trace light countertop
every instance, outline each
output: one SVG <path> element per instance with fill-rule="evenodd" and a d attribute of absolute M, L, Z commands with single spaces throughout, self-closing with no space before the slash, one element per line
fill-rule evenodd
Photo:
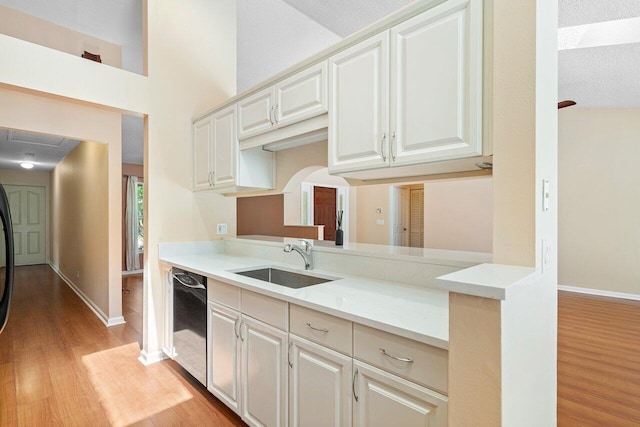
<path fill-rule="evenodd" d="M 185 251 L 189 254 L 160 250 L 160 260 L 171 265 L 249 290 L 330 314 L 444 349 L 448 349 L 448 292 L 429 288 L 362 278 L 324 270 L 314 270 L 306 272 L 302 269 L 264 259 L 225 254 L 211 246 L 206 252 Z M 263 266 L 278 266 L 288 270 L 314 275 L 336 277 L 338 280 L 298 289 L 293 289 L 236 274 L 231 271 Z"/>

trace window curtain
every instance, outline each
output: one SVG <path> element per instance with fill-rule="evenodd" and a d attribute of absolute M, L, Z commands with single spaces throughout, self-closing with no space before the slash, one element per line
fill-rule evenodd
<path fill-rule="evenodd" d="M 138 270 L 141 268 L 138 254 L 137 231 L 138 218 L 137 201 L 137 188 L 138 178 L 134 176 L 130 176 L 127 180 L 126 209 L 125 215 L 126 219 L 125 230 L 126 228 L 126 244 L 125 248 L 126 254 L 126 267 L 127 271 Z"/>

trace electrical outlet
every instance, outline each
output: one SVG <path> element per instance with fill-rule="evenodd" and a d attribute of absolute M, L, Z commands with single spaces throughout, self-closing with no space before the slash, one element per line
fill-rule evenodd
<path fill-rule="evenodd" d="M 76 278 L 79 279 L 80 277 L 80 273 L 78 270 L 76 273 Z"/>
<path fill-rule="evenodd" d="M 220 235 L 226 235 L 227 233 L 227 224 L 225 223 L 221 223 L 223 224 L 217 224 L 217 234 Z"/>
<path fill-rule="evenodd" d="M 376 224 L 379 225 L 384 225 L 385 221 L 382 219 L 378 219 L 377 221 L 376 219 Z"/>

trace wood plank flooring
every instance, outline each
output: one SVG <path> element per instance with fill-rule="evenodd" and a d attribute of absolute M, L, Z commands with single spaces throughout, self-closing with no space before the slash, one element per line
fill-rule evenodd
<path fill-rule="evenodd" d="M 8 325 L 0 337 L 0 426 L 123 426 L 128 425 L 153 426 L 244 426 L 241 420 L 170 359 L 145 368 L 137 359 L 140 351 L 142 323 L 142 276 L 126 276 L 123 285 L 129 292 L 123 292 L 123 313 L 127 324 L 106 328 L 67 285 L 47 266 L 17 267 L 14 297 Z"/>
<path fill-rule="evenodd" d="M 564 292 L 560 292 L 558 315 L 558 426 L 640 426 L 640 301 L 634 301 L 597 297 Z"/>
<path fill-rule="evenodd" d="M 43 425 L 86 426 L 130 425 L 149 426 L 243 426 L 242 421 L 171 360 L 145 367 L 138 362 L 142 327 L 142 276 L 127 276 L 123 281 L 123 312 L 127 324 L 106 328 L 85 305 L 48 266 L 19 267 L 16 271 L 16 285 L 9 323 L 0 338 L 0 426 L 39 426 Z M 640 302 L 611 299 L 559 292 L 558 347 L 558 426 L 640 426 Z"/>

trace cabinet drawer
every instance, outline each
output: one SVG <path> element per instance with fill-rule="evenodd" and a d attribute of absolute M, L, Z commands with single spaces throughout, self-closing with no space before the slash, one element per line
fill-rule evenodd
<path fill-rule="evenodd" d="M 208 300 L 210 300 L 237 310 L 240 310 L 240 300 L 241 292 L 240 288 L 208 278 L 207 285 L 207 294 Z"/>
<path fill-rule="evenodd" d="M 354 352 L 354 358 L 358 359 L 410 380 L 440 392 L 446 394 L 448 389 L 448 351 L 382 331 L 358 324 L 354 324 L 353 332 Z M 412 362 L 394 359 L 410 359 Z"/>
<path fill-rule="evenodd" d="M 246 290 L 242 290 L 242 313 L 282 330 L 288 331 L 288 303 L 277 299 Z"/>
<path fill-rule="evenodd" d="M 338 318 L 333 316 L 292 304 L 290 307 L 290 332 L 298 336 L 348 355 L 352 356 L 352 322 L 347 320 Z"/>

